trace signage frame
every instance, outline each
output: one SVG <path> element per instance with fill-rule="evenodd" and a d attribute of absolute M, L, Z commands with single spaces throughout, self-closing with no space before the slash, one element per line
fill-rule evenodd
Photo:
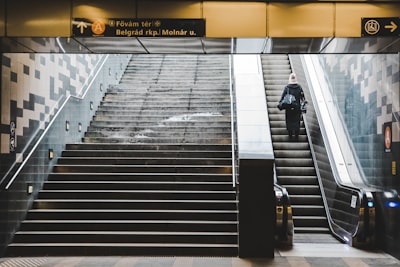
<path fill-rule="evenodd" d="M 171 19 L 149 18 L 98 18 L 94 19 L 84 18 L 73 18 L 72 23 L 72 37 L 143 37 L 204 37 L 206 33 L 206 26 L 205 19 Z"/>
<path fill-rule="evenodd" d="M 380 17 L 378 18 L 361 18 L 361 37 L 393 37 L 400 36 L 400 17 Z"/>

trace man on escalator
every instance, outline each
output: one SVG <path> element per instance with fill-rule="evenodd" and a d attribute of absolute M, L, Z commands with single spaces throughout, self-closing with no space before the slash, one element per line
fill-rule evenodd
<path fill-rule="evenodd" d="M 298 84 L 296 74 L 292 72 L 289 76 L 289 80 L 283 91 L 278 107 L 280 109 L 285 109 L 285 118 L 286 126 L 288 133 L 290 141 L 298 141 L 300 130 L 300 123 L 302 112 L 303 112 L 300 107 L 302 103 L 306 103 L 304 93 L 302 87 Z M 285 103 L 282 107 L 282 103 L 287 101 L 289 95 L 293 102 L 289 105 L 285 106 Z"/>

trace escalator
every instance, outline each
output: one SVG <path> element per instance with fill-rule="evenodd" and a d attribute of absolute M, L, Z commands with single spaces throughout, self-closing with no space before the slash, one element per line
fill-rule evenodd
<path fill-rule="evenodd" d="M 344 136 L 335 143 L 331 140 L 339 138 L 337 131 L 341 130 L 338 125 L 329 127 L 332 122 L 331 115 L 327 115 L 320 95 L 321 88 L 317 88 L 321 83 L 317 83 L 318 77 L 323 77 L 323 73 L 316 74 L 319 69 L 305 59 L 299 56 L 277 55 L 263 55 L 261 57 L 273 148 L 275 160 L 275 194 L 277 199 L 287 191 L 286 212 L 288 216 L 281 216 L 281 210 L 276 209 L 277 222 L 283 227 L 279 228 L 278 243 L 290 244 L 290 221 L 292 212 L 294 232 L 293 243 L 331 243 L 340 241 L 356 247 L 373 247 L 375 240 L 375 207 L 373 191 L 366 185 L 359 183 L 351 183 L 352 175 L 348 174 L 345 165 L 337 160 L 337 155 L 344 152 L 337 147 L 339 142 L 346 143 Z M 302 116 L 300 136 L 297 141 L 289 140 L 285 122 L 285 112 L 278 109 L 277 104 L 291 72 L 296 72 L 300 84 L 303 88 L 309 107 L 307 113 Z M 278 222 L 282 218 L 288 221 Z M 346 176 L 350 179 L 345 183 Z"/>
<path fill-rule="evenodd" d="M 337 158 L 338 154 L 343 153 L 338 146 L 344 147 L 342 143 L 348 142 L 342 136 L 339 142 L 339 125 L 332 122 L 333 113 L 327 114 L 322 103 L 321 91 L 329 91 L 321 83 L 317 83 L 318 77 L 323 77 L 322 73 L 318 74 L 318 64 L 299 56 L 277 55 L 263 55 L 261 57 L 271 133 L 272 143 L 275 160 L 275 195 L 277 200 L 276 213 L 276 223 L 277 227 L 276 240 L 278 244 L 305 243 L 335 243 L 339 241 L 360 248 L 371 248 L 375 246 L 376 234 L 375 227 L 376 223 L 374 195 L 376 191 L 361 183 L 352 183 L 351 179 L 362 176 L 354 173 L 350 175 L 343 164 Z M 289 140 L 285 122 L 285 112 L 278 109 L 277 104 L 291 72 L 296 72 L 299 82 L 303 88 L 309 107 L 306 114 L 302 116 L 300 135 L 297 141 Z M 293 224 L 293 237 L 290 236 L 291 220 Z M 285 205 L 278 205 L 281 201 L 286 199 Z"/>
<path fill-rule="evenodd" d="M 285 188 L 289 194 L 292 208 L 295 238 L 302 238 L 303 234 L 328 234 L 330 233 L 316 173 L 314 166 L 308 141 L 303 122 L 301 124 L 301 129 L 298 141 L 291 141 L 288 136 L 285 123 L 285 112 L 279 110 L 276 106 L 281 96 L 283 89 L 287 83 L 289 75 L 291 71 L 288 55 L 262 56 L 262 62 L 267 102 L 274 152 L 276 168 L 276 174 L 279 184 Z"/>

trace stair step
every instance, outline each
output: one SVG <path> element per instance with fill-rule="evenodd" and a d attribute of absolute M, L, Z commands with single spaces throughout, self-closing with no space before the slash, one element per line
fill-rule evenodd
<path fill-rule="evenodd" d="M 125 140 L 127 144 L 150 143 L 175 143 L 196 144 L 197 139 L 197 145 L 201 143 L 205 145 L 231 144 L 231 133 L 224 131 L 226 130 L 203 132 L 197 130 L 193 131 L 189 130 L 185 131 L 183 126 L 181 130 L 176 130 L 173 134 L 169 134 L 159 129 L 152 130 L 151 128 L 143 130 L 134 130 L 119 128 L 112 126 L 90 126 L 83 139 L 81 140 L 96 140 L 104 142 L 105 141 L 112 143 L 117 144 Z"/>
<path fill-rule="evenodd" d="M 323 205 L 323 203 L 321 195 L 290 195 L 290 200 L 292 205 Z"/>
<path fill-rule="evenodd" d="M 326 234 L 330 234 L 331 232 L 329 228 L 330 227 L 294 227 L 294 232 L 296 237 L 296 234 L 300 234 L 304 233 L 311 234 L 318 234 L 322 233 Z"/>
<path fill-rule="evenodd" d="M 218 173 L 231 173 L 233 168 L 229 165 L 151 165 L 151 169 L 148 165 L 55 165 L 52 170 L 57 173 L 65 173 L 69 172 L 76 173 L 90 173 L 94 172 L 101 173 L 164 173 L 209 173 L 213 174 Z"/>
<path fill-rule="evenodd" d="M 161 97 L 151 99 L 147 98 L 146 100 L 138 99 L 137 95 L 132 96 L 122 95 L 117 97 L 113 97 L 107 94 L 100 103 L 103 107 L 115 105 L 120 105 L 129 107 L 133 107 L 137 106 L 140 108 L 145 107 L 151 107 L 156 110 L 161 107 L 165 107 L 166 99 L 168 104 L 173 108 L 180 108 L 187 109 L 189 101 L 190 103 L 190 107 L 203 107 L 208 106 L 216 107 L 214 106 L 223 107 L 230 107 L 230 98 L 222 97 L 224 98 L 219 97 L 214 93 L 216 95 L 208 94 L 203 96 L 199 96 L 199 99 L 190 94 L 186 96 L 178 95 L 174 96 L 166 95 L 164 92 Z M 209 97 L 209 99 L 204 99 Z"/>
<path fill-rule="evenodd" d="M 294 225 L 297 227 L 311 227 L 309 228 L 318 227 L 328 227 L 328 222 L 326 216 L 293 216 Z"/>
<path fill-rule="evenodd" d="M 305 185 L 300 183 L 296 185 L 285 185 L 285 187 L 291 196 L 292 195 L 320 195 L 320 189 L 318 184 L 314 185 Z"/>
<path fill-rule="evenodd" d="M 94 210 L 84 209 L 65 209 L 57 210 L 48 209 L 44 210 L 32 210 L 28 213 L 27 218 L 29 220 L 53 220 L 57 219 L 66 220 L 203 220 L 226 221 L 234 221 L 237 216 L 237 212 L 233 210 L 177 210 L 173 209 L 167 210 L 149 210 L 115 209 L 103 209 L 105 210 L 98 209 Z"/>
<path fill-rule="evenodd" d="M 227 165 L 231 164 L 232 160 L 231 158 L 183 158 L 155 157 L 147 158 L 129 157 L 106 157 L 59 157 L 57 160 L 57 164 L 62 165 L 78 165 L 84 163 L 87 165 Z"/>
<path fill-rule="evenodd" d="M 152 131 L 157 132 L 161 132 L 168 133 L 166 132 L 175 133 L 182 133 L 180 132 L 195 133 L 202 132 L 203 134 L 208 133 L 212 134 L 215 133 L 231 133 L 231 127 L 222 127 L 218 125 L 210 125 L 206 128 L 202 127 L 187 125 L 171 125 L 159 124 L 155 124 L 150 126 L 149 125 L 141 126 L 126 126 L 122 125 L 114 126 L 89 126 L 87 131 L 103 131 L 107 130 L 107 131 L 111 130 L 118 131 L 124 131 L 141 132 L 139 131 L 150 132 Z"/>
<path fill-rule="evenodd" d="M 211 122 L 207 121 L 185 120 L 181 120 L 172 118 L 172 119 L 148 121 L 132 120 L 111 120 L 105 121 L 97 120 L 93 120 L 90 125 L 93 127 L 119 127 L 123 126 L 130 127 L 138 127 L 136 126 L 145 127 L 150 127 L 159 125 L 172 126 L 178 126 L 183 125 L 189 127 L 204 127 L 211 126 L 225 128 L 230 128 L 230 122 L 218 121 L 213 121 Z M 176 142 L 179 143 L 181 142 Z"/>
<path fill-rule="evenodd" d="M 298 167 L 300 166 L 280 166 L 276 168 L 278 176 L 278 177 L 282 175 L 285 176 L 289 176 L 298 177 L 299 179 L 303 176 L 311 176 L 315 175 L 315 168 L 312 166 Z"/>
<path fill-rule="evenodd" d="M 237 210 L 237 201 L 235 200 L 180 200 L 172 200 L 168 199 L 164 200 L 153 200 L 155 199 L 146 200 L 142 199 L 132 200 L 104 199 L 55 199 L 39 199 L 34 201 L 33 205 L 33 209 L 88 209 L 92 210 L 101 209 L 112 209 L 116 210 L 125 209 L 134 209 L 138 210 L 145 209 L 150 209 L 167 210 L 171 209 L 188 210 L 207 210 L 211 209 L 216 211 L 219 210 Z"/>
<path fill-rule="evenodd" d="M 160 150 L 155 151 L 151 150 L 64 150 L 62 153 L 62 157 L 134 157 L 151 158 L 155 157 L 166 158 L 225 158 L 231 158 L 232 154 L 231 151 L 217 151 L 219 150 L 211 151 L 183 151 L 175 150 L 177 151 L 169 150 L 164 151 Z"/>
<path fill-rule="evenodd" d="M 66 150 L 97 150 L 101 151 L 106 150 L 135 150 L 170 151 L 231 151 L 232 147 L 230 144 L 183 144 L 179 143 L 175 144 L 155 143 L 128 144 L 100 143 L 102 144 L 90 143 L 78 143 L 74 144 L 66 144 Z"/>
<path fill-rule="evenodd" d="M 293 216 L 326 216 L 326 214 L 325 209 L 323 205 L 291 205 L 292 209 L 292 212 Z"/>
<path fill-rule="evenodd" d="M 308 176 L 304 175 L 300 176 L 286 175 L 280 175 L 279 177 L 279 181 L 281 184 L 285 184 L 285 186 L 296 185 L 318 185 L 318 179 L 316 175 L 312 175 Z"/>
<path fill-rule="evenodd" d="M 188 220 L 190 221 L 180 220 L 66 220 L 59 219 L 55 220 L 25 220 L 21 225 L 20 231 L 108 231 L 113 228 L 117 231 L 169 231 L 178 232 L 182 231 L 187 232 L 197 232 L 200 228 L 201 231 L 214 232 L 237 232 L 237 221 L 214 221 L 210 220 L 204 221 Z"/>
<path fill-rule="evenodd" d="M 275 163 L 276 161 L 277 166 L 290 166 L 290 168 L 294 167 L 307 168 L 311 167 L 312 168 L 314 167 L 312 158 L 311 157 L 307 158 L 296 158 L 293 157 L 289 158 L 276 158 Z M 279 167 L 282 168 L 289 168 L 287 167 Z"/>
<path fill-rule="evenodd" d="M 169 182 L 155 181 L 46 181 L 43 187 L 44 190 L 77 190 L 81 189 L 92 190 L 158 190 L 226 190 L 232 190 L 232 182 L 189 182 L 179 181 L 181 182 L 173 181 Z"/>
<path fill-rule="evenodd" d="M 89 255 L 94 256 L 102 256 L 107 255 L 122 256 L 126 255 L 151 256 L 176 256 L 177 254 L 191 256 L 221 256 L 221 255 L 234 257 L 238 255 L 238 249 L 236 244 L 217 244 L 175 243 L 91 243 L 24 243 L 20 244 L 11 244 L 8 248 L 7 255 L 10 257 L 21 256 L 20 251 L 23 250 L 25 256 L 68 256 L 72 255 L 79 256 L 85 256 Z"/>
<path fill-rule="evenodd" d="M 97 181 L 180 181 L 207 182 L 223 182 L 225 181 L 232 182 L 232 173 L 216 173 L 212 174 L 208 173 L 158 173 L 151 172 L 147 173 L 137 173 L 135 172 L 129 173 L 72 173 L 50 173 L 48 180 L 53 181 Z"/>
<path fill-rule="evenodd" d="M 204 244 L 209 244 L 211 239 L 213 243 L 222 244 L 237 244 L 237 233 L 221 232 L 163 232 L 159 231 L 153 232 L 148 231 L 144 232 L 132 231 L 51 231 L 32 231 L 30 232 L 17 232 L 15 238 L 14 244 L 28 243 L 34 241 L 39 241 L 42 243 L 61 243 L 65 244 L 76 243 L 117 243 L 121 244 L 128 243 L 143 243 L 152 244 L 161 242 L 165 243 Z"/>
<path fill-rule="evenodd" d="M 235 191 L 196 191 L 192 190 L 188 191 L 178 190 L 41 190 L 39 193 L 39 198 L 48 199 L 60 198 L 71 199 L 147 199 L 152 199 L 156 200 L 165 199 L 181 200 L 185 199 L 190 200 L 206 200 L 204 199 L 213 200 L 235 200 Z"/>

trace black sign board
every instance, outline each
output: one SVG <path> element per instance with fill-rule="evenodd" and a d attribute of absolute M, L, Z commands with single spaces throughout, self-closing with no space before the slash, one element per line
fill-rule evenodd
<path fill-rule="evenodd" d="M 366 36 L 374 36 L 378 37 L 387 36 L 400 36 L 400 18 L 398 17 L 389 17 L 385 18 L 362 18 L 362 24 L 361 35 L 365 37 Z"/>
<path fill-rule="evenodd" d="M 10 152 L 15 152 L 16 146 L 16 123 L 15 121 L 11 121 L 10 124 Z"/>
<path fill-rule="evenodd" d="M 392 122 L 387 122 L 383 124 L 384 142 L 384 152 L 388 153 L 392 151 Z"/>
<path fill-rule="evenodd" d="M 201 37 L 205 36 L 205 19 L 141 19 L 119 18 L 96 19 L 78 18 L 74 18 L 72 24 L 72 36 L 77 37 Z"/>

